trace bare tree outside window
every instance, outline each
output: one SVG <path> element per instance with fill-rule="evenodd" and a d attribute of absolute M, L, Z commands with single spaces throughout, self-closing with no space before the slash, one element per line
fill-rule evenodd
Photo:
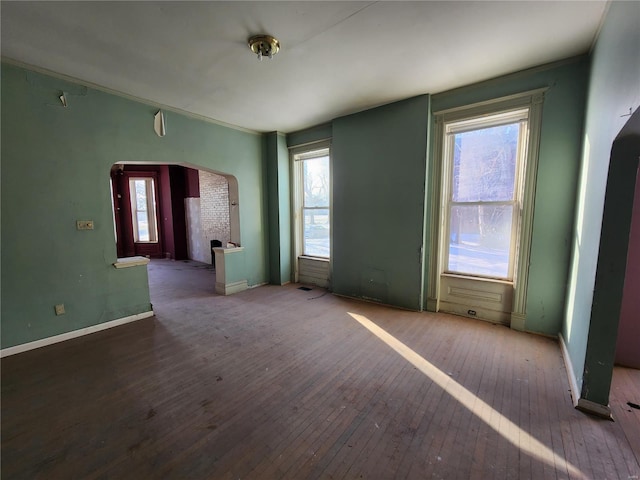
<path fill-rule="evenodd" d="M 520 122 L 479 129 L 453 134 L 453 161 L 450 224 L 450 242 L 448 271 L 475 275 L 508 278 L 513 220 L 513 209 L 515 204 L 518 146 L 520 135 Z"/>

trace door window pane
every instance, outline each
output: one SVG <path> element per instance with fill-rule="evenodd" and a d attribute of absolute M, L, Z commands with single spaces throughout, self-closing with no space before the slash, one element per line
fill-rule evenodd
<path fill-rule="evenodd" d="M 513 205 L 466 205 L 451 207 L 448 272 L 504 278 L 509 277 L 509 267 L 513 211 Z"/>
<path fill-rule="evenodd" d="M 139 211 L 137 214 L 137 224 L 138 240 L 146 242 L 150 240 L 149 234 L 148 223 L 148 217 L 147 212 L 143 211 Z"/>
<path fill-rule="evenodd" d="M 499 201 L 508 201 L 514 199 L 516 168 L 520 122 L 454 134 L 453 153 L 452 198 L 454 202 Z"/>
<path fill-rule="evenodd" d="M 136 208 L 139 211 L 147 211 L 147 203 L 146 180 L 134 180 L 135 186 Z"/>

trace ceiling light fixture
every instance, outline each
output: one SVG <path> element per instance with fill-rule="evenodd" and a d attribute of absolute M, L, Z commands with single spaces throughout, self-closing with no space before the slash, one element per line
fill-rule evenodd
<path fill-rule="evenodd" d="M 261 61 L 263 57 L 267 57 L 271 59 L 280 49 L 280 42 L 275 37 L 268 35 L 258 35 L 251 37 L 248 41 L 249 48 L 257 55 L 257 59 Z"/>

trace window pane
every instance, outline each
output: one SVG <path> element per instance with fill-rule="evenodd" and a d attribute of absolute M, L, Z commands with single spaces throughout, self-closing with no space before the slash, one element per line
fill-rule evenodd
<path fill-rule="evenodd" d="M 129 180 L 132 220 L 134 231 L 134 242 L 157 242 L 157 234 L 155 198 L 154 191 L 154 182 L 152 178 L 133 178 Z"/>
<path fill-rule="evenodd" d="M 488 276 L 502 278 L 508 278 L 509 272 L 509 257 L 513 207 L 509 205 L 471 205 L 469 206 L 453 206 L 451 210 L 451 219 L 448 271 L 458 273 Z"/>
<path fill-rule="evenodd" d="M 146 211 L 137 211 L 137 221 L 138 237 L 139 241 L 150 241 L 149 228 L 148 220 L 148 216 Z"/>
<path fill-rule="evenodd" d="M 454 135 L 453 167 L 453 202 L 492 201 L 509 201 L 513 199 L 514 193 L 517 151 L 520 123 L 499 126 L 460 133 Z"/>
<path fill-rule="evenodd" d="M 304 207 L 329 207 L 329 156 L 307 159 L 303 161 L 303 201 Z"/>
<path fill-rule="evenodd" d="M 303 209 L 304 221 L 304 231 L 303 254 L 312 256 L 329 257 L 330 253 L 330 234 L 329 209 Z"/>
<path fill-rule="evenodd" d="M 147 201 L 146 184 L 146 180 L 135 180 L 136 208 L 139 211 L 147 211 Z"/>

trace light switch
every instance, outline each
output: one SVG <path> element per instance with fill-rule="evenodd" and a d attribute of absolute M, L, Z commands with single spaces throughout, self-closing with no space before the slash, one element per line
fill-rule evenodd
<path fill-rule="evenodd" d="M 58 304 L 54 306 L 56 316 L 57 315 L 63 315 L 66 313 L 65 310 L 64 304 Z"/>

